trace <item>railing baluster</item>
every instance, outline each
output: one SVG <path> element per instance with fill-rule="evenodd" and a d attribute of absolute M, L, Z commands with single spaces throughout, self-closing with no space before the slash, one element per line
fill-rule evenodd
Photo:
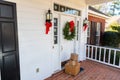
<path fill-rule="evenodd" d="M 85 49 L 84 50 L 86 54 L 86 60 L 87 58 L 87 53 L 86 49 L 87 51 L 87 46 L 85 44 Z"/>
<path fill-rule="evenodd" d="M 97 60 L 97 48 L 96 46 L 95 55 L 95 60 Z"/>
<path fill-rule="evenodd" d="M 114 56 L 113 65 L 115 65 L 116 57 L 116 50 L 114 50 Z"/>
<path fill-rule="evenodd" d="M 88 46 L 88 57 L 89 59 L 90 50 L 90 46 Z"/>
<path fill-rule="evenodd" d="M 89 54 L 87 55 L 88 56 L 87 59 L 99 62 L 107 65 L 109 65 L 114 67 L 120 68 L 120 57 L 119 57 L 119 63 L 117 63 L 118 65 L 116 65 L 116 59 L 117 57 L 116 56 L 117 54 L 120 54 L 116 52 L 120 52 L 120 50 L 119 49 L 115 49 L 115 48 L 101 47 L 101 46 L 95 46 L 95 45 L 86 45 L 86 47 L 88 51 L 87 52 Z M 104 57 L 103 57 L 103 60 L 101 60 L 101 57 L 102 57 L 102 51 L 104 49 L 104 54 L 103 53 Z M 106 62 L 106 56 L 108 56 L 108 62 Z M 113 52 L 114 56 L 113 57 L 111 55 L 113 50 L 114 51 L 114 53 Z M 113 61 L 112 60 L 113 64 L 111 64 L 111 58 L 113 58 Z M 98 53 L 98 50 L 99 50 L 99 55 L 97 54 Z M 108 53 L 106 53 L 108 51 Z M 95 49 L 95 51 L 94 50 Z M 99 49 L 98 49 L 99 48 Z M 91 51 L 91 52 L 90 52 Z M 95 58 L 94 57 L 95 57 Z M 97 59 L 98 59 L 98 60 Z"/>
<path fill-rule="evenodd" d="M 99 57 L 99 61 L 101 61 L 101 49 L 100 47 Z"/>
<path fill-rule="evenodd" d="M 104 63 L 106 59 L 106 47 L 104 50 Z"/>
<path fill-rule="evenodd" d="M 120 55 L 119 57 L 119 69 L 120 67 Z"/>
<path fill-rule="evenodd" d="M 108 62 L 110 65 L 110 60 L 111 56 L 110 58 L 111 54 L 111 49 L 109 49 L 109 53 Z"/>
<path fill-rule="evenodd" d="M 86 51 L 85 49 L 86 53 L 86 57 L 88 58 L 88 45 L 86 45 Z"/>
<path fill-rule="evenodd" d="M 119 68 L 120 66 L 120 55 L 119 57 Z M 120 51 L 119 50 L 119 52 L 120 52 Z"/>
<path fill-rule="evenodd" d="M 93 46 L 91 46 L 92 50 L 91 55 L 92 60 L 93 58 Z"/>

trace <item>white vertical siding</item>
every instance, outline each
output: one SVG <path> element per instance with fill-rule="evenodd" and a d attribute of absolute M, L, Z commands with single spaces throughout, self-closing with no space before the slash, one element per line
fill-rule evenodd
<path fill-rule="evenodd" d="M 51 0 L 44 0 L 46 1 L 40 0 L 30 0 L 24 1 L 26 0 L 21 0 L 18 4 L 18 21 L 19 39 L 20 54 L 21 72 L 21 79 L 24 80 L 41 80 L 49 76 L 52 72 L 51 60 L 52 56 L 51 50 L 52 46 L 51 32 L 47 36 L 45 33 L 45 14 L 47 10 L 51 7 L 51 3 L 48 3 L 48 1 L 50 2 Z M 36 68 L 39 68 L 40 70 L 40 72 L 38 73 L 36 73 Z"/>
<path fill-rule="evenodd" d="M 72 8 L 76 8 L 81 9 L 82 7 L 82 9 L 86 7 L 86 3 L 85 0 L 68 0 L 70 1 L 66 0 L 52 0 L 56 3 L 58 3 L 63 5 L 70 6 Z"/>
<path fill-rule="evenodd" d="M 55 1 L 53 0 L 5 0 L 8 1 L 15 2 L 17 5 L 17 15 L 18 25 L 19 49 L 20 60 L 20 64 L 21 80 L 42 80 L 47 77 L 51 75 L 52 73 L 52 53 L 53 55 L 52 50 L 53 41 L 52 38 L 52 30 L 50 30 L 50 32 L 47 36 L 45 33 L 45 16 L 46 12 L 50 7 L 52 10 L 52 1 Z M 85 43 L 84 39 L 85 40 L 86 39 L 85 32 L 81 31 L 81 43 L 78 45 L 82 46 L 80 48 L 80 59 L 83 60 L 84 60 L 83 56 L 85 55 L 84 51 L 84 47 L 83 47 Z M 77 5 L 77 7 L 75 3 L 70 3 L 74 0 L 70 0 L 71 2 L 66 1 L 70 4 L 66 4 L 72 7 L 73 6 L 77 8 L 81 8 L 81 5 Z M 61 3 L 60 4 L 64 2 L 64 0 L 58 0 L 58 2 L 56 1 L 57 3 Z M 39 73 L 36 73 L 36 69 L 38 68 L 40 69 Z M 84 8 L 82 14 L 84 14 L 85 13 Z M 83 5 L 82 7 L 84 7 Z M 86 16 L 85 14 L 84 16 Z M 65 3 L 64 4 L 65 6 Z"/>
<path fill-rule="evenodd" d="M 88 8 L 87 5 L 85 9 L 82 9 L 82 13 L 80 14 L 82 14 L 81 21 L 82 19 L 81 24 L 80 38 L 80 50 L 79 55 L 80 53 L 79 60 L 82 61 L 86 59 L 86 55 L 85 51 L 86 53 L 85 49 L 85 45 L 87 41 L 87 28 L 86 31 L 83 31 L 83 20 L 88 17 Z"/>

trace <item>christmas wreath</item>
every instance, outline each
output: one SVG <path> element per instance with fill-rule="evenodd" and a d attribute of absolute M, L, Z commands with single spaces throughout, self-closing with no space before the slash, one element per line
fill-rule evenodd
<path fill-rule="evenodd" d="M 74 23 L 75 22 L 71 21 L 66 23 L 64 29 L 63 27 L 63 31 L 64 39 L 71 40 L 75 38 L 75 28 Z"/>

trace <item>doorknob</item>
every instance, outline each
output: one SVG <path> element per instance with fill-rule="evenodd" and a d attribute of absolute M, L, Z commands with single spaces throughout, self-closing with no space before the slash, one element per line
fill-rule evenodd
<path fill-rule="evenodd" d="M 0 53 L 0 70 L 2 66 L 2 53 Z M 0 79 L 1 80 L 1 77 Z"/>
<path fill-rule="evenodd" d="M 51 47 L 54 49 L 54 46 Z"/>
<path fill-rule="evenodd" d="M 61 46 L 61 50 L 63 50 L 63 46 Z"/>

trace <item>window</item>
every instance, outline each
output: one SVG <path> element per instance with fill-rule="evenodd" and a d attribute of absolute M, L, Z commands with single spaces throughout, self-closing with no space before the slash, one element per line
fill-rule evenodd
<path fill-rule="evenodd" d="M 54 9 L 55 11 L 59 11 L 59 7 L 61 7 L 57 4 L 54 4 Z"/>
<path fill-rule="evenodd" d="M 101 24 L 100 22 L 97 22 L 96 31 L 96 45 L 99 45 L 100 41 L 100 32 L 101 28 L 100 30 Z"/>
<path fill-rule="evenodd" d="M 81 11 L 79 10 L 68 7 L 61 5 L 55 3 L 54 6 L 54 11 L 63 12 L 66 14 L 70 14 L 80 16 L 81 15 Z"/>
<path fill-rule="evenodd" d="M 89 21 L 88 24 L 87 37 L 87 44 L 96 45 L 100 45 L 100 35 L 101 27 L 101 23 L 99 22 Z"/>
<path fill-rule="evenodd" d="M 66 10 L 65 6 L 60 6 L 60 12 L 65 12 L 65 8 Z"/>
<path fill-rule="evenodd" d="M 90 44 L 90 34 L 91 22 L 89 20 L 88 25 L 87 36 L 87 44 Z"/>
<path fill-rule="evenodd" d="M 76 35 L 77 37 L 77 41 L 79 38 L 79 21 L 77 21 L 77 30 L 76 28 L 77 32 Z"/>
<path fill-rule="evenodd" d="M 58 44 L 58 19 L 56 18 L 54 18 L 54 44 Z"/>
<path fill-rule="evenodd" d="M 96 29 L 96 36 L 100 36 L 100 23 L 98 21 Z"/>

